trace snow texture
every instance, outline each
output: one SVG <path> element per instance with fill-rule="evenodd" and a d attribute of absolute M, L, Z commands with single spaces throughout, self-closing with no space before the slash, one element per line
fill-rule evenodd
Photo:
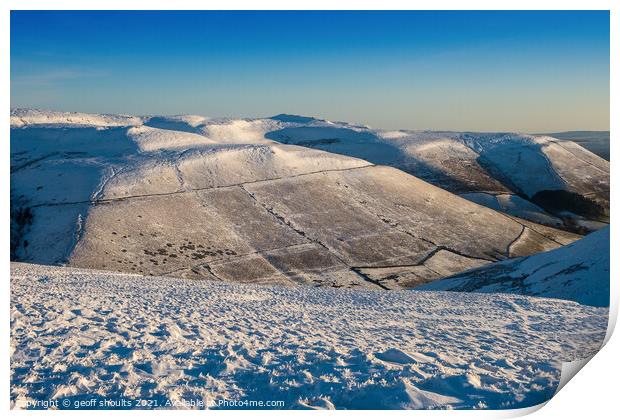
<path fill-rule="evenodd" d="M 11 267 L 11 405 L 16 408 L 26 407 L 35 400 L 66 399 L 70 402 L 94 399 L 152 399 L 163 408 L 175 401 L 201 400 L 206 405 L 220 399 L 282 400 L 285 408 L 429 409 L 444 408 L 515 408 L 536 405 L 551 398 L 559 382 L 561 363 L 585 358 L 597 351 L 605 335 L 608 309 L 583 306 L 573 302 L 511 295 L 407 291 L 346 291 L 327 288 L 295 288 L 275 286 L 254 286 L 101 272 L 89 270 L 13 263 Z"/>

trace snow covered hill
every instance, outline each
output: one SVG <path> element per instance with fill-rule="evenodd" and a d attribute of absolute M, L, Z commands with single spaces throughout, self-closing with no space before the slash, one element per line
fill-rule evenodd
<path fill-rule="evenodd" d="M 474 203 L 399 170 L 354 157 L 316 150 L 317 143 L 332 144 L 325 136 L 354 141 L 364 150 L 374 150 L 377 134 L 363 127 L 288 115 L 256 120 L 211 119 L 194 116 L 158 117 L 134 117 L 14 110 L 11 115 L 11 258 L 16 261 L 57 264 L 143 274 L 260 283 L 327 285 L 337 287 L 391 289 L 408 288 L 502 259 L 545 251 L 575 241 L 579 236 L 506 215 Z M 305 143 L 298 137 L 281 137 L 290 131 L 307 133 Z"/>
<path fill-rule="evenodd" d="M 266 138 L 287 144 L 295 144 L 363 159 L 372 163 L 396 167 L 442 188 L 461 195 L 472 201 L 515 216 L 546 225 L 584 231 L 596 230 L 608 222 L 609 196 L 609 163 L 573 142 L 547 136 L 509 133 L 488 133 L 372 130 L 368 127 L 292 115 L 283 114 L 267 119 L 239 120 L 205 120 L 200 124 L 184 128 L 188 131 L 200 132 L 211 138 L 223 139 L 227 142 L 241 142 Z M 574 195 L 558 194 L 557 191 L 568 191 Z M 560 206 L 549 206 L 550 201 Z"/>
<path fill-rule="evenodd" d="M 533 296 L 550 297 L 575 301 L 585 305 L 600 306 L 609 306 L 610 292 L 610 269 L 609 228 L 605 228 L 589 235 L 582 239 L 564 247 L 548 252 L 501 262 L 489 265 L 463 273 L 454 277 L 436 281 L 419 287 L 420 290 L 441 290 L 465 292 L 500 293 L 515 293 Z"/>
<path fill-rule="evenodd" d="M 10 123 L 11 127 L 20 127 L 36 125 L 47 126 L 55 126 L 53 125 L 80 127 L 105 127 L 128 126 L 138 125 L 142 124 L 143 119 L 139 117 L 124 115 L 96 114 L 92 114 L 77 112 L 64 112 L 43 110 L 14 108 L 10 111 Z"/>
<path fill-rule="evenodd" d="M 567 131 L 569 132 L 547 133 L 542 135 L 550 136 L 559 139 L 572 141 L 592 152 L 604 159 L 608 161 L 610 160 L 610 131 Z"/>
<path fill-rule="evenodd" d="M 473 201 L 521 218 L 548 225 L 583 230 L 595 230 L 609 221 L 609 163 L 573 142 L 555 139 L 551 137 L 509 133 L 471 133 L 415 131 L 381 131 L 355 127 L 340 127 L 327 122 L 315 122 L 304 126 L 290 127 L 267 133 L 266 137 L 289 144 L 297 144 L 364 159 L 374 163 L 394 166 L 440 187 L 464 196 Z M 548 206 L 549 196 L 560 207 Z M 574 195 L 558 194 L 559 190 L 569 192 Z M 497 201 L 490 202 L 495 196 Z"/>
<path fill-rule="evenodd" d="M 12 263 L 11 268 L 11 406 L 28 408 L 35 400 L 55 400 L 69 404 L 87 401 L 151 399 L 162 408 L 196 402 L 209 406 L 218 400 L 281 400 L 284 408 L 511 408 L 532 406 L 550 398 L 558 386 L 561 363 L 590 356 L 601 346 L 607 324 L 607 310 L 565 301 L 512 295 L 407 291 L 346 291 L 327 288 L 299 288 L 244 285 L 109 273 L 90 270 Z"/>
<path fill-rule="evenodd" d="M 263 119 L 212 119 L 193 115 L 164 117 L 160 116 L 136 117 L 16 109 L 11 111 L 11 127 L 85 127 L 146 126 L 167 131 L 171 130 L 200 135 L 207 138 L 199 141 L 197 137 L 170 142 L 178 147 L 207 143 L 267 143 L 271 140 L 287 144 L 294 144 L 359 158 L 375 164 L 393 166 L 470 200 L 517 217 L 551 226 L 586 232 L 598 229 L 608 223 L 609 209 L 609 162 L 588 151 L 576 143 L 547 136 L 507 133 L 440 132 L 403 130 L 397 131 L 374 130 L 364 126 L 285 114 Z M 158 136 L 157 132 L 151 131 L 149 137 Z M 137 131 L 148 131 L 143 127 Z"/>

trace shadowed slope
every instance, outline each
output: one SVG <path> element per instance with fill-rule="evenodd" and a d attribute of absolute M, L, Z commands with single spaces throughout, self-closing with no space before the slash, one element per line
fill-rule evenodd
<path fill-rule="evenodd" d="M 610 268 L 609 239 L 609 228 L 605 228 L 589 235 L 580 240 L 559 249 L 523 258 L 509 260 L 472 270 L 451 278 L 436 281 L 419 288 L 423 290 L 442 290 L 466 292 L 505 293 L 512 293 L 572 300 L 585 305 L 600 306 L 609 306 Z"/>

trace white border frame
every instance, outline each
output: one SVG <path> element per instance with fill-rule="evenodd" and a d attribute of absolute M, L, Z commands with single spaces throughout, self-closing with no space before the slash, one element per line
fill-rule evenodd
<path fill-rule="evenodd" d="M 2 13 L 0 17 L 0 33 L 3 59 L 0 63 L 3 84 L 1 99 L 6 113 L 10 109 L 10 10 L 170 10 L 196 10 L 200 9 L 229 10 L 241 9 L 264 10 L 284 9 L 291 10 L 335 10 L 351 8 L 370 10 L 390 9 L 437 10 L 548 10 L 552 9 L 569 10 L 611 10 L 610 77 L 611 100 L 610 107 L 610 132 L 615 134 L 620 127 L 618 118 L 614 119 L 612 115 L 618 115 L 618 89 L 617 76 L 620 68 L 618 61 L 618 30 L 620 10 L 616 2 L 601 0 L 579 1 L 573 0 L 559 1 L 535 0 L 507 1 L 473 0 L 467 1 L 449 0 L 433 1 L 429 0 L 412 2 L 385 0 L 380 2 L 364 0 L 353 1 L 319 0 L 292 3 L 281 0 L 263 0 L 259 3 L 245 0 L 237 0 L 204 2 L 189 0 L 177 0 L 170 2 L 155 0 L 144 2 L 125 0 L 91 0 L 86 3 L 75 0 L 55 1 L 53 5 L 49 0 L 4 0 L 2 4 Z M 548 407 L 536 413 L 533 418 L 555 419 L 564 416 L 575 417 L 606 418 L 618 408 L 616 391 L 618 375 L 620 371 L 618 357 L 620 346 L 616 337 L 590 362 L 588 367 L 547 403 Z M 3 388 L 1 406 L 9 412 L 9 303 L 10 297 L 9 268 L 9 192 L 10 188 L 9 165 L 10 148 L 8 139 L 9 119 L 6 114 L 1 123 L 2 141 L 2 169 L 6 176 L 2 178 L 2 207 L 0 217 L 4 222 L 1 235 L 3 239 L 2 252 L 3 291 L 2 310 L 5 325 L 3 343 L 0 353 L 1 363 L 0 378 L 6 382 Z M 393 418 L 417 417 L 498 418 L 519 416 L 538 410 L 540 406 L 520 410 L 433 412 L 382 411 L 380 416 Z M 610 338 L 617 319 L 620 275 L 619 269 L 620 258 L 611 258 L 611 290 L 610 327 L 607 334 L 606 341 Z M 61 415 L 68 418 L 81 418 L 85 416 L 85 412 L 29 412 L 13 410 L 8 414 L 12 417 Z M 133 417 L 151 416 L 178 417 L 202 415 L 195 412 L 134 412 L 129 415 Z M 288 418 L 292 413 L 288 411 L 248 412 L 252 417 Z M 619 232 L 613 224 L 611 228 L 611 255 L 620 256 Z M 326 415 L 345 416 L 350 412 L 340 411 L 331 414 L 296 411 L 293 415 L 307 418 Z M 100 411 L 88 413 L 89 417 L 104 418 L 110 415 L 126 417 L 126 412 L 116 411 L 112 413 Z M 206 415 L 219 417 L 242 416 L 243 411 L 229 412 L 211 412 Z M 362 419 L 374 417 L 377 413 L 370 411 L 357 411 L 354 415 Z M 611 142 L 611 162 L 620 159 L 612 137 Z M 619 204 L 612 187 L 610 208 L 615 209 Z M 613 166 L 611 172 L 611 184 L 615 186 L 619 179 Z"/>

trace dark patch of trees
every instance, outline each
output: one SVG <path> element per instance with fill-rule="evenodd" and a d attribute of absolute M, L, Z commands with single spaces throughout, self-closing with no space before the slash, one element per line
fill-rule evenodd
<path fill-rule="evenodd" d="M 605 208 L 593 200 L 577 193 L 563 190 L 545 190 L 537 192 L 532 198 L 531 201 L 551 213 L 556 215 L 566 211 L 582 216 L 588 219 L 594 220 L 605 217 Z"/>
<path fill-rule="evenodd" d="M 20 246 L 28 247 L 28 241 L 23 239 L 23 237 L 26 233 L 28 229 L 32 224 L 33 218 L 34 216 L 31 207 L 27 206 L 17 206 L 11 208 L 10 217 L 11 224 L 10 259 L 13 261 L 17 259 L 17 252 Z"/>

